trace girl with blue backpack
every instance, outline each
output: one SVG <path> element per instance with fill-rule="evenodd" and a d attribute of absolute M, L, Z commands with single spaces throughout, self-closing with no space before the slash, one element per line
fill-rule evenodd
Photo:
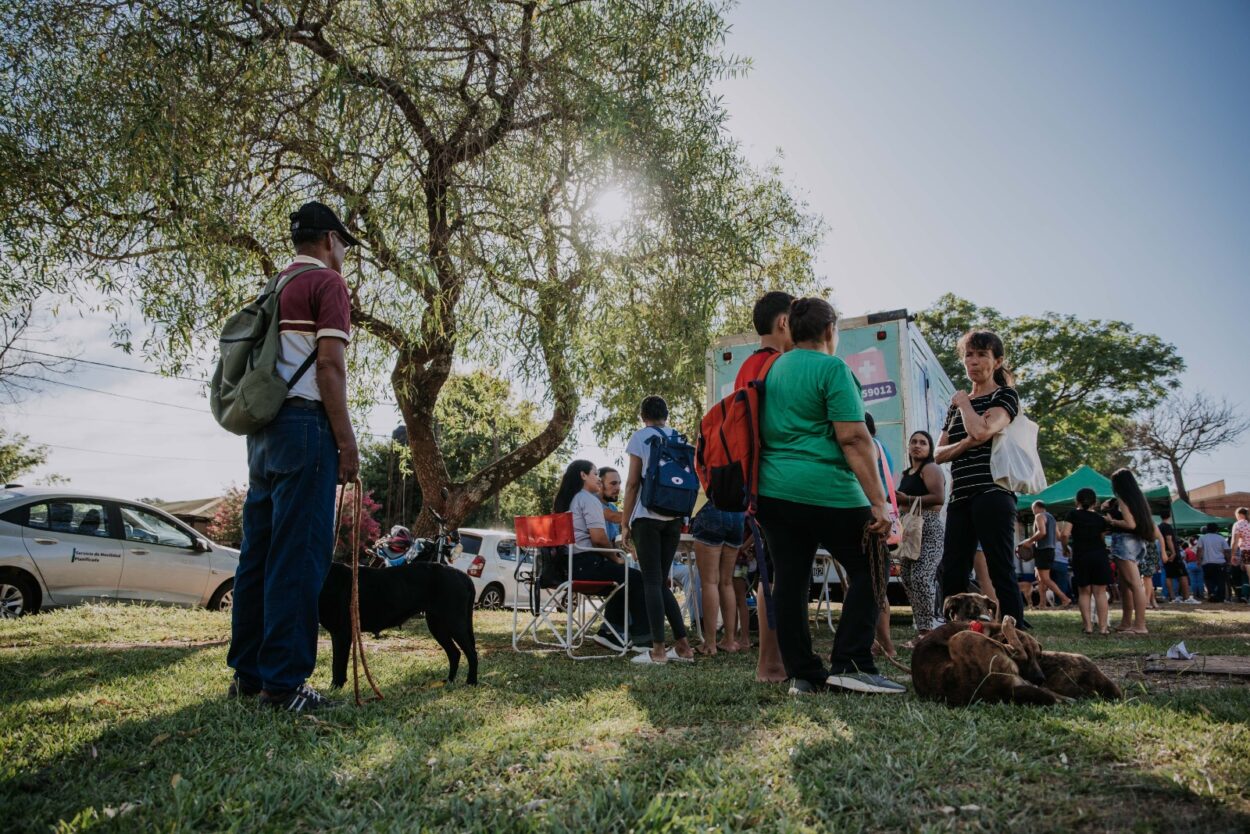
<path fill-rule="evenodd" d="M 667 426 L 668 406 L 660 396 L 648 396 L 641 404 L 639 413 L 645 426 L 630 437 L 626 447 L 629 463 L 622 517 L 628 521 L 622 532 L 622 542 L 626 547 L 632 539 L 643 578 L 643 589 L 652 640 L 651 649 L 636 656 L 632 661 L 642 664 L 663 664 L 671 660 L 690 663 L 694 659 L 680 608 L 668 584 L 668 578 L 679 543 L 684 520 L 693 510 L 700 484 L 694 470 L 694 450 L 679 433 Z M 666 618 L 673 632 L 674 648 L 668 651 L 664 641 L 664 622 Z"/>

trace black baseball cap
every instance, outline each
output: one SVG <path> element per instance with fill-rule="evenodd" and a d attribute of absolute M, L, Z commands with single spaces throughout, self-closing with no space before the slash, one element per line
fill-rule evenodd
<path fill-rule="evenodd" d="M 348 231 L 333 210 L 321 202 L 311 201 L 302 205 L 297 211 L 290 214 L 291 230 L 293 234 L 298 231 L 336 232 L 345 244 L 349 246 L 357 246 L 361 243 Z"/>

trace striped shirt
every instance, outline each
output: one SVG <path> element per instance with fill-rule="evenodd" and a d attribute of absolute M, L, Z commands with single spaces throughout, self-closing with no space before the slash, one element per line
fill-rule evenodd
<path fill-rule="evenodd" d="M 347 287 L 341 275 L 311 256 L 298 255 L 283 274 L 307 264 L 320 267 L 297 276 L 284 288 L 279 301 L 279 325 L 281 345 L 276 369 L 283 380 L 289 381 L 303 362 L 317 351 L 317 340 L 328 337 L 348 341 L 350 332 L 350 299 Z M 288 396 L 320 401 L 322 397 L 318 386 L 315 367 L 309 367 L 290 390 Z"/>
<path fill-rule="evenodd" d="M 951 461 L 952 484 L 951 503 L 989 491 L 1002 488 L 994 483 L 990 466 L 992 439 L 968 451 Z M 1013 421 L 1019 412 L 1019 396 L 1013 387 L 1001 387 L 987 395 L 971 398 L 970 403 L 975 413 L 982 415 L 991 408 L 998 407 L 1004 409 Z M 949 443 L 959 443 L 968 436 L 960 410 L 952 404 L 947 415 L 945 429 Z"/>

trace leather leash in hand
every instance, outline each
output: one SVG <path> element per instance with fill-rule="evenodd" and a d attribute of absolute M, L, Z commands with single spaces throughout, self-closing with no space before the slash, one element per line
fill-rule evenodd
<path fill-rule="evenodd" d="M 334 547 L 337 547 L 342 521 L 343 499 L 345 491 L 350 487 L 353 493 L 348 510 L 353 514 L 350 552 L 352 581 L 350 603 L 350 614 L 352 638 L 351 650 L 353 674 L 353 687 L 355 704 L 359 707 L 364 703 L 360 695 L 359 678 L 359 667 L 363 667 L 365 676 L 376 697 L 364 700 L 382 700 L 383 696 L 368 668 L 360 626 L 359 595 L 359 558 L 360 542 L 359 522 L 363 507 L 363 488 L 359 475 L 351 484 L 345 485 L 340 489 L 336 505 Z"/>

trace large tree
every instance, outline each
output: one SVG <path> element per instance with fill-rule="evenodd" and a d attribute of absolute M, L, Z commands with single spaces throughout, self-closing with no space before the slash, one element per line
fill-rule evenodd
<path fill-rule="evenodd" d="M 1018 376 L 1018 389 L 1029 415 L 1040 425 L 1039 453 L 1050 480 L 1061 478 L 1083 463 L 1105 472 L 1129 461 L 1129 445 L 1126 435 L 1131 417 L 1158 404 L 1176 384 L 1184 365 L 1174 346 L 1152 334 L 1138 332 L 1124 321 L 1088 320 L 1060 313 L 1013 317 L 947 293 L 917 316 L 917 322 L 956 386 L 967 380 L 957 350 L 958 338 L 973 327 L 995 330 L 1005 342 L 1008 362 Z"/>
<path fill-rule="evenodd" d="M 1130 426 L 1127 437 L 1132 448 L 1162 463 L 1167 469 L 1182 500 L 1189 501 L 1189 494 L 1184 480 L 1183 469 L 1194 455 L 1211 453 L 1227 445 L 1236 444 L 1250 428 L 1250 421 L 1235 407 L 1224 400 L 1216 401 L 1200 392 L 1188 397 L 1177 392 Z"/>
<path fill-rule="evenodd" d="M 560 447 L 588 399 L 603 403 L 602 436 L 622 432 L 643 392 L 665 393 L 687 417 L 696 412 L 706 346 L 766 286 L 804 287 L 812 282 L 808 256 L 818 228 L 779 185 L 775 171 L 750 171 L 724 130 L 725 115 L 711 83 L 743 65 L 722 55 L 726 27 L 719 4 L 694 0 L 498 0 L 283 0 L 33 0 L 0 10 L 0 183 L 0 246 L 15 268 L 5 291 L 30 283 L 62 288 L 70 274 L 137 303 L 156 330 L 143 349 L 171 368 L 207 351 L 217 324 L 285 261 L 286 213 L 304 199 L 319 197 L 340 206 L 347 224 L 365 244 L 347 267 L 355 326 L 369 336 L 355 348 L 356 396 L 371 392 L 371 374 L 387 373 L 407 429 L 413 468 L 425 496 L 451 495 L 442 510 L 456 523 Z M 496 367 L 547 406 L 541 429 L 472 472 L 453 477 L 435 431 L 435 407 L 457 361 Z M 629 195 L 624 223 L 595 210 L 609 190 Z"/>

